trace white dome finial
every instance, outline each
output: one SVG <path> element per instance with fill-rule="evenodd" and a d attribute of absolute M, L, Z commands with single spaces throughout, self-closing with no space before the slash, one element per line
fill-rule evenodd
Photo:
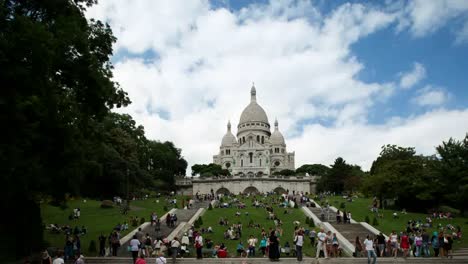
<path fill-rule="evenodd" d="M 276 117 L 275 119 L 275 124 L 274 122 L 275 128 L 277 131 L 278 129 L 278 121 Z"/>
<path fill-rule="evenodd" d="M 231 129 L 231 124 L 229 119 L 227 125 L 227 129 L 230 133 Z"/>
<path fill-rule="evenodd" d="M 256 101 L 256 90 L 254 82 L 251 88 L 251 101 Z"/>

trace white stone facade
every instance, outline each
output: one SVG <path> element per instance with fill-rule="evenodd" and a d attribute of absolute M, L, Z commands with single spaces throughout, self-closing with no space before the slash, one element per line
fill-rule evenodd
<path fill-rule="evenodd" d="M 316 176 L 288 176 L 290 177 L 282 176 L 269 176 L 264 175 L 260 176 L 240 176 L 197 178 L 193 180 L 193 187 L 192 191 L 194 195 L 197 193 L 201 194 L 216 193 L 214 194 L 223 193 L 223 194 L 230 193 L 234 194 L 245 193 L 263 193 L 270 192 L 283 193 L 287 191 L 299 193 L 315 193 L 316 180 Z"/>
<path fill-rule="evenodd" d="M 287 152 L 285 140 L 278 127 L 278 123 L 276 120 L 273 134 L 270 131 L 270 126 L 267 115 L 261 106 L 257 103 L 256 96 L 256 89 L 252 86 L 251 93 L 251 102 L 244 110 L 241 115 L 239 123 L 237 127 L 237 137 L 232 134 L 230 121 L 228 122 L 227 131 L 222 140 L 219 153 L 213 156 L 213 162 L 230 171 L 231 175 L 268 175 L 272 174 L 276 171 L 280 171 L 286 169 L 295 170 L 295 165 L 294 160 L 295 156 L 294 152 Z"/>

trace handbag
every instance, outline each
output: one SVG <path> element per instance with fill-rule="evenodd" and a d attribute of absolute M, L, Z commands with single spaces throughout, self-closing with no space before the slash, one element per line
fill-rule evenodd
<path fill-rule="evenodd" d="M 130 252 L 132 251 L 132 248 L 129 244 L 127 247 L 127 251 Z"/>

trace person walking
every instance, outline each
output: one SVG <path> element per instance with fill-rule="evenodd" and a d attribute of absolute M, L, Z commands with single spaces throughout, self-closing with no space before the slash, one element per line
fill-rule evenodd
<path fill-rule="evenodd" d="M 170 247 L 172 259 L 172 263 L 176 263 L 176 259 L 179 251 L 180 246 L 181 246 L 180 242 L 179 242 L 177 237 L 173 237 L 175 238 L 171 241 L 171 247 Z"/>
<path fill-rule="evenodd" d="M 247 242 L 248 242 L 248 249 L 249 251 L 248 256 L 251 257 L 255 257 L 255 253 L 256 245 L 258 241 L 257 238 L 254 238 L 253 235 L 250 235 L 250 237 Z"/>
<path fill-rule="evenodd" d="M 303 231 L 301 230 L 299 230 L 299 231 L 295 237 L 294 240 L 296 247 L 296 251 L 297 259 L 298 261 L 302 261 L 303 258 L 302 249 L 304 241 Z"/>
<path fill-rule="evenodd" d="M 375 264 L 376 262 L 376 254 L 374 250 L 374 244 L 373 239 L 370 238 L 368 234 L 366 238 L 364 241 L 365 248 L 367 252 L 368 264 L 372 263 L 371 262 L 371 258 L 373 258 L 373 260 L 372 264 Z"/>
<path fill-rule="evenodd" d="M 355 243 L 355 248 L 354 257 L 361 257 L 362 255 L 362 251 L 363 249 L 362 244 L 360 240 L 359 236 L 356 236 Z"/>
<path fill-rule="evenodd" d="M 378 253 L 377 251 L 378 257 L 384 257 L 385 255 L 385 237 L 381 231 L 378 236 L 377 234 L 377 240 L 376 238 Z"/>
<path fill-rule="evenodd" d="M 132 255 L 133 261 L 134 264 L 136 264 L 136 259 L 137 261 L 139 251 L 141 244 L 139 238 L 138 240 L 136 233 L 132 238 L 129 243 L 130 249 Z"/>

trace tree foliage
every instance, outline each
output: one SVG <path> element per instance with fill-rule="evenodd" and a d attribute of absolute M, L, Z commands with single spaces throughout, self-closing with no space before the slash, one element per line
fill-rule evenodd
<path fill-rule="evenodd" d="M 312 176 L 312 175 L 319 176 L 323 176 L 327 174 L 330 170 L 330 168 L 328 166 L 320 164 L 304 164 L 296 170 L 296 174 L 300 175 L 304 175 L 307 173 Z"/>
<path fill-rule="evenodd" d="M 221 165 L 211 163 L 209 164 L 195 164 L 191 167 L 193 176 L 198 174 L 202 177 L 216 176 L 223 175 L 229 175 L 229 171 L 225 169 L 222 169 Z"/>
<path fill-rule="evenodd" d="M 6 213 L 13 203 L 18 210 L 14 216 L 1 218 L 2 245 L 0 254 L 14 254 L 16 258 L 42 248 L 42 224 L 38 202 L 41 197 L 51 196 L 57 205 L 68 195 L 84 195 L 92 197 L 107 197 L 137 191 L 140 186 L 152 184 L 156 180 L 164 180 L 168 186 L 173 185 L 173 175 L 185 173 L 186 163 L 172 143 L 151 141 L 145 138 L 143 127 L 137 126 L 131 116 L 112 113 L 111 109 L 128 105 L 130 101 L 125 92 L 112 79 L 112 66 L 109 59 L 112 54 L 112 44 L 116 41 L 109 26 L 94 20 L 88 21 L 84 14 L 86 7 L 94 4 L 95 0 L 51 1 L 26 0 L 22 1 L 6 0 L 0 2 L 0 80 L 2 84 L 0 104 L 1 121 L 5 126 L 4 135 L 0 140 L 0 173 L 4 190 L 0 194 L 1 211 Z"/>
<path fill-rule="evenodd" d="M 362 178 L 364 174 L 360 167 L 361 166 L 347 164 L 344 158 L 338 157 L 328 171 L 319 180 L 317 184 L 317 189 L 320 191 L 330 191 L 338 193 L 342 193 L 343 191 L 352 192 L 356 190 L 360 184 Z"/>

